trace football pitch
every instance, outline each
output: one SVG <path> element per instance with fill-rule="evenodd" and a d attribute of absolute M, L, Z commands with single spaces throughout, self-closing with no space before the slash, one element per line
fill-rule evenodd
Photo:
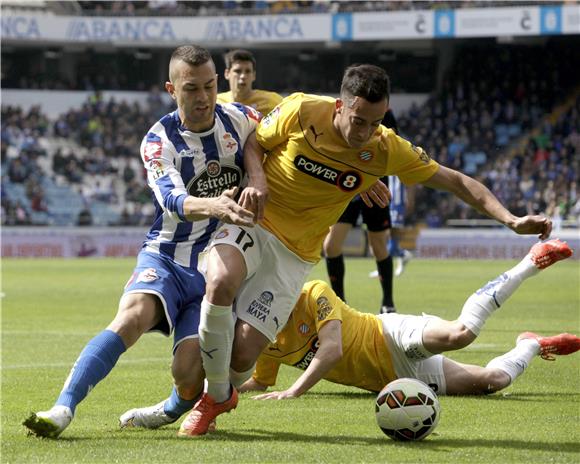
<path fill-rule="evenodd" d="M 312 391 L 298 399 L 279 401 L 253 401 L 250 393 L 241 395 L 237 411 L 218 417 L 218 431 L 204 437 L 187 440 L 176 438 L 179 422 L 158 430 L 119 430 L 117 417 L 129 408 L 154 404 L 170 393 L 171 340 L 155 333 L 146 335 L 130 350 L 124 354 L 111 374 L 78 406 L 75 419 L 58 441 L 28 437 L 21 422 L 32 411 L 48 409 L 57 396 L 73 362 L 87 341 L 109 324 L 116 311 L 118 299 L 135 263 L 134 259 L 24 260 L 5 259 L 2 263 L 2 383 L 1 462 L 10 463 L 251 463 L 291 463 L 414 462 L 429 463 L 580 462 L 580 353 L 548 362 L 537 357 L 516 383 L 499 393 L 483 397 L 440 397 L 442 412 L 440 424 L 424 442 L 397 443 L 384 436 L 374 421 L 374 394 L 322 381 Z M 491 317 L 477 341 L 466 349 L 448 355 L 458 361 L 483 365 L 513 347 L 517 334 L 527 330 L 549 335 L 565 332 L 580 333 L 580 262 L 569 260 L 556 265 L 524 283 L 518 292 Z M 412 260 L 402 277 L 395 278 L 395 301 L 400 313 L 417 314 L 424 312 L 455 320 L 467 296 L 511 266 L 515 261 L 426 261 Z M 375 268 L 372 259 L 347 259 L 346 293 L 350 304 L 360 310 L 377 313 L 380 301 L 379 282 L 367 276 Z M 277 387 L 288 388 L 299 374 L 298 370 L 282 366 Z M 311 277 L 326 279 L 324 264 L 317 265 Z"/>

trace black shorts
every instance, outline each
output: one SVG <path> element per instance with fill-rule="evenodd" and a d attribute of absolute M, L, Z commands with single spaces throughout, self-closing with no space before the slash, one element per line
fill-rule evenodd
<path fill-rule="evenodd" d="M 375 204 L 372 208 L 368 207 L 358 195 L 349 204 L 337 222 L 350 224 L 356 227 L 359 216 L 362 214 L 363 223 L 367 226 L 367 230 L 373 232 L 378 232 L 391 229 L 390 210 L 388 206 L 385 208 L 381 208 Z"/>

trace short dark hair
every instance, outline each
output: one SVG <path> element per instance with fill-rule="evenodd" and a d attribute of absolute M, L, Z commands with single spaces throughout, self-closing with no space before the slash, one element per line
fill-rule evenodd
<path fill-rule="evenodd" d="M 243 49 L 236 49 L 228 52 L 224 54 L 224 58 L 225 64 L 226 69 L 230 69 L 234 63 L 234 62 L 239 61 L 248 61 L 252 62 L 254 71 L 256 68 L 256 60 L 254 56 L 250 51 Z"/>
<path fill-rule="evenodd" d="M 213 62 L 211 54 L 207 49 L 197 45 L 184 45 L 175 49 L 172 53 L 169 66 L 170 72 L 170 79 L 172 79 L 171 73 L 172 65 L 175 61 L 182 61 L 193 66 L 199 66 L 209 62 Z"/>
<path fill-rule="evenodd" d="M 347 68 L 344 73 L 340 92 L 342 100 L 346 100 L 350 97 L 360 97 L 372 103 L 378 102 L 384 99 L 389 100 L 390 96 L 390 80 L 385 70 L 377 66 L 369 64 L 355 64 Z"/>

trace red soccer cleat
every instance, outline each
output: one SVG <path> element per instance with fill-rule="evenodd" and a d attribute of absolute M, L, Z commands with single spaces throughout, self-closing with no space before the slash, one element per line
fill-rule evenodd
<path fill-rule="evenodd" d="M 220 414 L 231 411 L 237 407 L 238 399 L 238 394 L 236 389 L 232 386 L 232 394 L 229 399 L 221 403 L 216 403 L 214 399 L 205 392 L 182 423 L 178 432 L 178 437 L 190 438 L 205 434 L 209 431 L 215 430 L 215 418 Z"/>
<path fill-rule="evenodd" d="M 529 254 L 534 265 L 539 269 L 545 269 L 558 261 L 566 259 L 573 255 L 573 251 L 566 242 L 563 242 L 558 239 L 554 239 L 546 242 L 537 243 L 531 247 Z"/>
<path fill-rule="evenodd" d="M 555 360 L 554 355 L 566 355 L 574 353 L 580 350 L 580 338 L 572 334 L 565 333 L 549 337 L 544 337 L 531 332 L 524 332 L 518 336 L 517 341 L 525 339 L 535 339 L 540 345 L 540 355 L 543 359 L 552 361 Z"/>

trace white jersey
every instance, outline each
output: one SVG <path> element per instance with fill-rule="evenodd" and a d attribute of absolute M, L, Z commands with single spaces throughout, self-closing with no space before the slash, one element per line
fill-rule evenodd
<path fill-rule="evenodd" d="M 244 174 L 243 157 L 243 147 L 248 137 L 255 129 L 260 116 L 254 109 L 235 103 L 216 106 L 214 127 L 203 133 L 195 133 L 182 126 L 177 110 L 166 115 L 152 127 L 142 141 L 140 151 L 147 174 L 148 184 L 153 191 L 156 210 L 154 222 L 144 244 L 146 251 L 160 254 L 183 266 L 197 268 L 197 257 L 207 244 L 218 225 L 218 219 L 208 218 L 191 222 L 186 222 L 183 211 L 183 203 L 188 194 L 197 197 L 217 197 L 225 190 L 240 185 Z"/>

